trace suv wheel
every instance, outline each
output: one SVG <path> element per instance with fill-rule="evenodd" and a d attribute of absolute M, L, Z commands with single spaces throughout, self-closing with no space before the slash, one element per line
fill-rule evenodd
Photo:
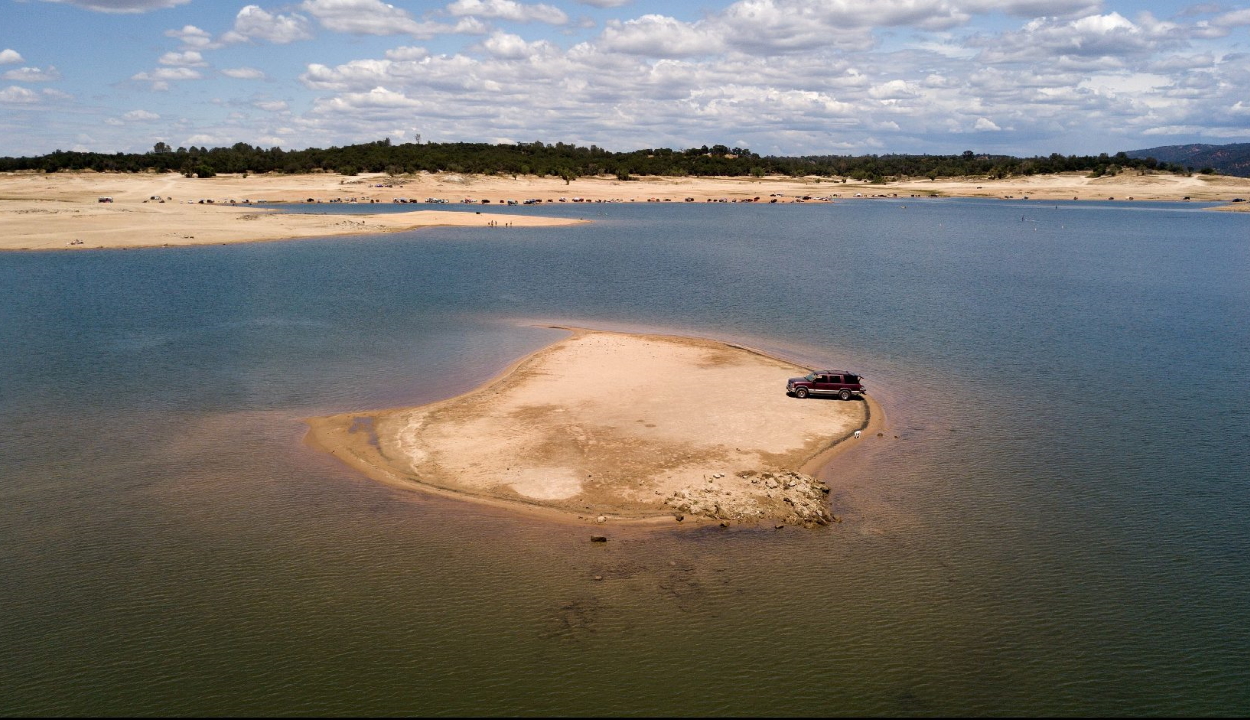
<path fill-rule="evenodd" d="M 852 395 L 851 391 L 847 390 L 848 389 L 844 389 L 840 391 L 839 396 L 841 400 L 846 401 L 851 399 Z"/>
<path fill-rule="evenodd" d="M 796 398 L 802 399 L 808 397 L 808 389 L 804 387 L 799 387 L 794 390 L 794 394 Z"/>

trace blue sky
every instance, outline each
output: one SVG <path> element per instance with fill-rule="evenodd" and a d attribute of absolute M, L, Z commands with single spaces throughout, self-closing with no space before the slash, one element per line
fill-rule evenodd
<path fill-rule="evenodd" d="M 362 0 L 299 0 L 253 4 L 231 0 L 0 0 L 0 155 L 39 155 L 59 148 L 108 152 L 150 150 L 153 145 L 322 147 L 389 138 L 395 142 L 422 141 L 569 142 L 617 150 L 726 144 L 769 154 L 954 153 L 968 149 L 1019 155 L 1099 153 L 1171 144 L 1250 142 L 1250 4 L 1073 0 L 748 0 L 709 2 L 634 0 L 445 0 L 437 2 Z"/>

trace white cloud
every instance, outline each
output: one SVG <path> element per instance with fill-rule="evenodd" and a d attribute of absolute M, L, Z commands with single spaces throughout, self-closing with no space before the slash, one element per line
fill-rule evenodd
<path fill-rule="evenodd" d="M 407 109 L 419 106 L 418 102 L 409 98 L 402 93 L 389 90 L 384 87 L 378 86 L 366 93 L 351 93 L 324 103 L 318 103 L 318 110 L 325 112 L 354 112 L 361 109 L 370 109 L 381 110 L 399 108 Z"/>
<path fill-rule="evenodd" d="M 502 32 L 496 32 L 483 42 L 483 47 L 492 55 L 499 58 L 520 59 L 538 58 L 557 52 L 552 44 L 544 40 L 528 43 L 521 36 Z"/>
<path fill-rule="evenodd" d="M 167 67 L 155 69 L 151 72 L 143 72 L 133 75 L 131 79 L 137 81 L 150 82 L 154 90 L 164 91 L 169 89 L 171 81 L 179 81 L 201 79 L 200 73 L 194 69 L 182 67 Z"/>
<path fill-rule="evenodd" d="M 814 25 L 828 31 L 835 31 L 844 28 L 912 27 L 927 30 L 943 30 L 962 25 L 971 17 L 955 3 L 947 0 L 875 0 L 868 4 L 860 0 L 828 0 L 818 3 L 801 0 L 740 0 L 727 8 L 723 15 L 732 20 L 761 23 L 766 27 Z"/>
<path fill-rule="evenodd" d="M 68 93 L 52 88 L 46 88 L 41 91 L 44 96 L 58 100 L 71 100 L 74 96 Z"/>
<path fill-rule="evenodd" d="M 224 145 L 228 143 L 228 138 L 223 136 L 204 133 L 199 133 L 188 136 L 181 145 L 186 145 L 207 147 L 220 146 Z"/>
<path fill-rule="evenodd" d="M 0 103 L 15 104 L 30 104 L 38 101 L 38 94 L 26 88 L 18 86 L 11 86 L 3 90 L 0 90 Z"/>
<path fill-rule="evenodd" d="M 1008 15 L 1028 17 L 1086 15 L 1101 10 L 1102 0 L 963 0 L 960 7 L 967 12 L 984 13 L 1000 12 Z"/>
<path fill-rule="evenodd" d="M 306 86 L 316 89 L 347 90 L 365 85 L 374 85 L 379 81 L 395 77 L 393 70 L 404 65 L 388 60 L 356 60 L 332 69 L 327 66 L 314 63 L 308 65 L 306 71 L 300 78 Z"/>
<path fill-rule="evenodd" d="M 1122 139 L 1188 127 L 1193 137 L 1245 129 L 1250 112 L 1250 56 L 1240 46 L 1250 14 L 1245 2 L 1193 6 L 1159 20 L 1126 0 L 723 0 L 695 8 L 647 3 L 570 19 L 574 3 L 536 0 L 443 0 L 427 3 L 369 0 L 244 0 L 235 19 L 211 20 L 205 0 L 176 12 L 192 25 L 155 24 L 169 48 L 149 71 L 133 76 L 158 91 L 203 76 L 271 80 L 265 95 L 226 81 L 215 85 L 211 102 L 228 111 L 208 118 L 161 118 L 175 138 L 197 136 L 196 145 L 264 139 L 285 146 L 322 146 L 417 132 L 430 140 L 543 139 L 623 148 L 724 142 L 766 152 L 941 152 L 975 134 L 984 151 L 1082 151 L 1129 147 Z M 266 59 L 236 56 L 234 67 L 203 71 L 217 60 L 209 52 L 231 42 L 288 43 L 313 37 L 298 93 L 311 95 L 311 112 L 292 109 L 282 78 L 265 78 Z M 35 79 L 16 50 L 0 50 L 0 75 L 21 85 Z M 4 90 L 7 108 L 40 107 L 54 95 Z M 55 130 L 57 144 L 84 128 L 67 113 Z M 630 5 L 622 0 L 579 0 L 582 10 Z M 559 25 L 564 42 L 533 24 Z M 170 1 L 136 2 L 132 9 L 156 9 Z M 0 138 L 0 147 L 20 147 L 30 141 Z M 369 36 L 398 36 L 402 41 L 379 44 Z M 91 70 L 75 67 L 75 80 Z"/>
<path fill-rule="evenodd" d="M 869 91 L 869 95 L 874 98 L 881 100 L 895 100 L 908 99 L 917 97 L 921 94 L 916 87 L 911 83 L 900 79 L 895 79 L 873 87 Z"/>
<path fill-rule="evenodd" d="M 158 59 L 158 63 L 162 65 L 185 67 L 202 67 L 207 65 L 200 52 L 192 50 L 183 52 L 167 52 Z"/>
<path fill-rule="evenodd" d="M 165 36 L 177 39 L 187 47 L 203 50 L 220 48 L 220 44 L 213 41 L 210 33 L 192 25 L 188 25 L 176 30 L 172 29 L 164 32 Z"/>
<path fill-rule="evenodd" d="M 805 51 L 818 51 L 834 47 L 845 50 L 867 50 L 876 45 L 875 31 L 885 28 L 906 27 L 930 31 L 946 30 L 966 23 L 971 17 L 949 0 L 876 0 L 870 4 L 855 0 L 828 0 L 818 3 L 805 0 L 739 0 L 718 13 L 694 22 L 687 22 L 656 14 L 644 15 L 635 19 L 610 21 L 597 44 L 605 50 L 660 57 L 681 57 L 723 51 L 728 48 L 763 56 Z M 950 50 L 967 55 L 968 50 Z"/>
<path fill-rule="evenodd" d="M 386 57 L 391 60 L 402 61 L 420 60 L 429 56 L 429 52 L 425 48 L 412 46 L 402 46 L 386 51 Z"/>
<path fill-rule="evenodd" d="M 250 40 L 261 40 L 276 44 L 284 44 L 313 38 L 309 31 L 307 19 L 297 14 L 285 15 L 270 13 L 256 5 L 247 5 L 238 12 L 233 29 L 224 34 L 221 39 L 224 43 L 238 43 Z"/>
<path fill-rule="evenodd" d="M 190 2 L 190 0 L 43 0 L 49 2 L 68 4 L 91 10 L 110 13 L 141 13 L 153 10 L 170 8 Z"/>
<path fill-rule="evenodd" d="M 24 67 L 7 71 L 3 74 L 3 78 L 7 80 L 23 82 L 47 82 L 59 80 L 61 76 L 55 66 L 50 66 L 46 69 L 31 67 Z"/>
<path fill-rule="evenodd" d="M 538 22 L 558 25 L 562 25 L 568 22 L 568 17 L 564 12 L 550 5 L 520 3 L 513 0 L 456 0 L 445 8 L 453 16 L 470 16 L 506 20 L 517 22 Z"/>
<path fill-rule="evenodd" d="M 941 31 L 917 36 L 950 49 L 938 53 L 898 34 L 880 51 L 872 27 L 852 27 L 786 37 L 789 20 L 770 26 L 764 17 L 750 47 L 732 33 L 724 12 L 690 22 L 658 14 L 610 21 L 599 36 L 564 49 L 518 31 L 498 31 L 460 53 L 432 55 L 425 47 L 396 47 L 381 58 L 355 60 L 338 65 L 309 64 L 299 80 L 321 94 L 310 114 L 293 118 L 309 142 L 327 132 L 335 138 L 380 136 L 417 118 L 427 139 L 516 137 L 641 147 L 742 137 L 780 153 L 827 151 L 841 142 L 848 150 L 928 151 L 949 149 L 951 133 L 978 133 L 1004 152 L 1021 152 L 1040 143 L 1065 152 L 1086 151 L 1111 137 L 1123 138 L 1136 129 L 1220 121 L 1229 126 L 1246 116 L 1232 110 L 1250 84 L 1250 57 L 1198 51 L 1181 59 L 1172 54 L 1186 36 L 1187 28 L 1140 14 L 1131 20 L 1111 11 L 1094 15 L 1041 18 L 1011 30 L 1012 40 L 1047 42 L 1061 49 L 1075 37 L 1127 48 L 1121 55 L 1024 55 L 987 67 L 960 45 L 970 34 Z M 911 27 L 947 25 L 968 5 L 918 1 L 910 15 L 899 1 L 863 13 Z M 832 22 L 847 5 L 828 2 L 801 16 L 813 27 Z M 1174 69 L 1157 68 L 1152 64 L 1170 56 Z M 794 44 L 826 38 L 800 53 Z M 759 1 L 751 7 L 781 7 L 783 3 Z M 985 36 L 977 36 L 983 54 L 988 48 Z M 501 114 L 502 107 L 525 110 Z"/>
<path fill-rule="evenodd" d="M 265 78 L 265 73 L 259 69 L 247 67 L 242 67 L 238 68 L 231 68 L 220 70 L 223 75 L 236 79 L 253 80 Z"/>
<path fill-rule="evenodd" d="M 487 30 L 486 25 L 474 17 L 462 17 L 453 24 L 433 21 L 417 21 L 402 10 L 375 0 L 306 0 L 302 8 L 310 12 L 324 28 L 332 31 L 360 35 L 387 35 L 406 34 L 421 39 L 427 39 L 444 34 L 484 34 Z"/>
<path fill-rule="evenodd" d="M 1214 19 L 1214 24 L 1225 27 L 1233 27 L 1250 25 L 1250 8 L 1227 12 Z"/>
<path fill-rule="evenodd" d="M 138 109 L 127 112 L 122 116 L 124 120 L 132 122 L 143 122 L 152 121 L 160 119 L 159 115 L 142 109 Z"/>
<path fill-rule="evenodd" d="M 135 75 L 130 79 L 143 81 L 158 80 L 186 80 L 199 79 L 201 76 L 198 71 L 188 68 L 159 68 L 150 73 L 142 72 Z"/>
<path fill-rule="evenodd" d="M 306 0 L 299 7 L 318 20 L 322 27 L 335 32 L 372 35 L 421 34 L 429 32 L 429 24 L 418 23 L 405 11 L 377 0 Z"/>
<path fill-rule="evenodd" d="M 626 21 L 611 21 L 604 30 L 596 45 L 606 51 L 668 58 L 710 54 L 722 51 L 725 45 L 719 36 L 702 28 L 696 24 L 687 23 L 668 16 L 650 14 Z"/>
<path fill-rule="evenodd" d="M 1091 15 L 1071 20 L 1062 20 L 1052 17 L 1037 18 L 1024 25 L 1021 30 L 975 38 L 972 44 L 984 48 L 978 59 L 986 63 L 1009 62 L 1052 62 L 1058 59 L 1089 65 L 1091 61 L 1102 60 L 1104 65 L 1124 62 L 1128 58 L 1146 57 L 1157 52 L 1183 46 L 1187 41 L 1187 29 L 1173 23 L 1158 21 L 1148 13 L 1142 13 L 1136 24 L 1115 11 L 1104 15 Z"/>

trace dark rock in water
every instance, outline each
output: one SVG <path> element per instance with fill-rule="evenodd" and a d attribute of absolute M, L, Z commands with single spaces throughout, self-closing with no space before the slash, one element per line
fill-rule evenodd
<path fill-rule="evenodd" d="M 677 522 L 682 522 L 684 519 L 684 515 L 678 515 L 674 516 Z"/>
<path fill-rule="evenodd" d="M 607 542 L 607 537 L 600 535 L 591 535 L 591 542 Z"/>

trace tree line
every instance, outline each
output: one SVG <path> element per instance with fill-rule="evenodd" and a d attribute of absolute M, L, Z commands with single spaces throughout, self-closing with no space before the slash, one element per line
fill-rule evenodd
<path fill-rule="evenodd" d="M 210 177 L 219 173 L 295 173 L 334 172 L 351 176 L 363 172 L 399 175 L 426 172 L 552 176 L 569 180 L 585 176 L 614 175 L 623 181 L 638 176 L 762 176 L 770 175 L 839 177 L 871 182 L 905 178 L 979 176 L 994 178 L 1083 171 L 1098 176 L 1130 172 L 1192 173 L 1195 169 L 1158 161 L 1152 157 L 1134 158 L 1123 153 L 1080 156 L 1055 154 L 1026 158 L 965 152 L 959 155 L 895 154 L 850 156 L 830 155 L 790 156 L 761 156 L 748 149 L 716 145 L 680 150 L 661 148 L 619 152 L 560 143 L 487 144 L 483 143 L 393 143 L 388 140 L 321 149 L 287 150 L 254 146 L 241 142 L 228 147 L 171 147 L 162 142 L 146 153 L 101 153 L 58 150 L 38 157 L 0 157 L 0 171 L 178 172 L 187 176 Z"/>

